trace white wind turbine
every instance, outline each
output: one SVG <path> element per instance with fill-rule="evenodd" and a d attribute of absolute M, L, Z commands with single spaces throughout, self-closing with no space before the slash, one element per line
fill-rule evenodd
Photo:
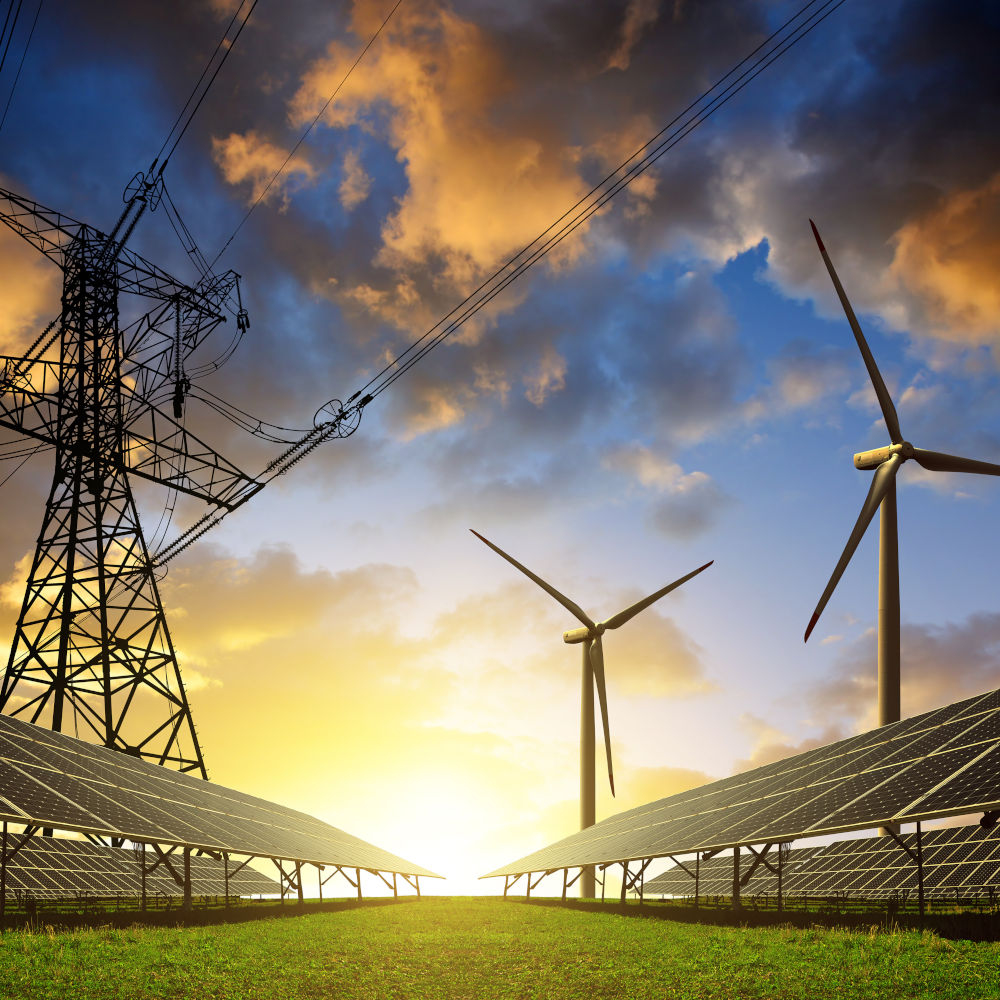
<path fill-rule="evenodd" d="M 605 631 L 618 628 L 663 597 L 712 565 L 711 561 L 604 621 L 597 624 L 576 604 L 476 531 L 470 529 L 474 535 L 548 593 L 572 614 L 584 627 L 563 632 L 563 641 L 569 644 L 582 644 L 581 717 L 581 776 L 580 780 L 581 830 L 594 825 L 596 817 L 596 797 L 594 691 L 596 685 L 600 706 L 611 793 L 615 795 L 607 706 L 602 637 Z M 581 882 L 581 896 L 588 899 L 595 895 L 594 871 L 592 867 L 585 870 Z"/>
<path fill-rule="evenodd" d="M 891 441 L 888 446 L 854 455 L 854 465 L 858 470 L 874 471 L 874 478 L 858 519 L 805 632 L 805 641 L 809 637 L 876 511 L 880 509 L 879 581 L 877 637 L 878 703 L 878 724 L 883 725 L 900 719 L 900 615 L 897 517 L 895 477 L 901 465 L 910 458 L 929 471 L 1000 475 L 1000 465 L 917 448 L 903 438 L 895 408 L 836 272 L 814 223 L 810 220 L 813 233 L 868 370 Z"/>

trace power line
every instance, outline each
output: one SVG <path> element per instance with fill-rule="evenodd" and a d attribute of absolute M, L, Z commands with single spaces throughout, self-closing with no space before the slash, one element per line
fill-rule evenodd
<path fill-rule="evenodd" d="M 163 157 L 159 170 L 161 174 L 179 142 L 183 137 L 212 86 L 217 76 L 254 11 L 258 0 L 252 0 L 250 7 L 230 41 L 229 34 L 248 0 L 241 0 L 222 37 L 214 50 L 187 100 L 182 108 L 154 160 L 154 164 Z M 199 90 L 211 70 L 211 75 L 199 94 Z M 213 72 L 212 67 L 221 51 L 221 55 Z M 193 101 L 195 106 L 187 113 Z M 170 141 L 177 131 L 176 138 Z M 169 150 L 163 155 L 169 144 Z"/>
<path fill-rule="evenodd" d="M 348 404 L 367 392 L 366 402 L 378 395 L 466 322 L 498 294 L 546 255 L 682 139 L 702 123 L 843 4 L 847 0 L 810 0 L 749 54 L 691 103 L 652 138 L 629 157 L 535 239 L 507 261 L 468 296 L 372 378 L 349 399 Z"/>
<path fill-rule="evenodd" d="M 277 178 L 282 174 L 294 155 L 339 93 L 356 67 L 367 53 L 403 1 L 397 0 L 394 5 L 349 68 L 331 95 L 295 144 L 282 163 L 240 221 L 232 234 L 218 252 L 209 266 L 213 267 L 235 238 L 254 210 L 264 198 Z"/>
<path fill-rule="evenodd" d="M 4 109 L 2 117 L 0 117 L 0 131 L 2 131 L 20 76 L 28 50 L 30 46 L 42 6 L 43 0 L 39 0 L 31 27 L 18 66 Z M 2 64 L 0 64 L 0 69 L 2 69 Z"/>
<path fill-rule="evenodd" d="M 591 217 L 674 146 L 741 91 L 749 83 L 838 9 L 847 0 L 809 0 L 791 17 L 598 184 L 522 250 L 507 261 L 496 272 L 342 404 L 334 399 L 317 413 L 316 427 L 272 461 L 257 480 L 261 487 L 288 470 L 327 439 L 349 436 L 358 426 L 363 408 L 508 286 Z M 153 566 L 161 567 L 222 521 L 228 511 L 207 514 L 153 556 Z M 320 423 L 317 415 L 324 410 L 333 414 L 331 419 Z M 242 498 L 233 503 L 232 509 L 244 502 Z"/>

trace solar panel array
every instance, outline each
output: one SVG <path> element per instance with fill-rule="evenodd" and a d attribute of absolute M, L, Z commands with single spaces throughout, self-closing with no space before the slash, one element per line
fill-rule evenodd
<path fill-rule="evenodd" d="M 839 841 L 823 847 L 793 849 L 782 869 L 782 893 L 791 896 L 839 896 L 880 899 L 918 893 L 918 869 L 912 857 L 890 837 L 874 837 Z M 979 825 L 925 831 L 922 836 L 922 865 L 925 897 L 968 898 L 1000 894 L 1000 827 L 986 833 Z M 732 895 L 733 857 L 728 855 L 702 862 L 698 886 L 699 895 Z M 687 897 L 695 894 L 695 879 L 678 865 L 645 883 L 644 893 Z M 777 876 L 760 866 L 741 892 L 747 896 L 777 895 Z M 903 834 L 901 840 L 916 853 L 916 833 Z M 746 854 L 740 859 L 744 872 L 753 859 Z M 688 869 L 694 870 L 694 860 L 683 862 Z"/>
<path fill-rule="evenodd" d="M 867 838 L 836 842 L 818 853 L 787 882 L 787 892 L 797 895 L 845 895 L 866 898 L 885 898 L 905 893 L 916 894 L 918 887 L 917 866 L 911 857 L 890 838 Z M 922 836 L 922 859 L 924 895 L 928 897 L 986 896 L 1000 891 L 1000 831 L 985 832 L 977 825 L 924 832 Z M 905 834 L 901 838 L 912 850 L 916 850 L 916 834 Z"/>
<path fill-rule="evenodd" d="M 139 898 L 142 893 L 142 878 L 138 851 L 113 848 L 60 838 L 37 837 L 29 840 L 8 863 L 6 871 L 7 895 L 46 899 L 129 896 Z M 222 862 L 207 856 L 191 856 L 190 866 L 193 895 L 222 896 L 227 892 Z M 230 877 L 228 891 L 231 896 L 280 893 L 280 883 L 247 866 Z M 183 888 L 162 864 L 149 872 L 157 858 L 151 850 L 146 855 L 146 897 L 177 897 L 183 895 Z M 178 873 L 182 872 L 183 858 L 175 855 L 169 859 Z M 237 866 L 230 861 L 230 871 Z"/>
<path fill-rule="evenodd" d="M 732 895 L 734 866 L 732 856 L 728 854 L 703 861 L 699 865 L 697 885 L 699 896 L 728 896 Z M 654 895 L 691 896 L 695 894 L 696 881 L 693 875 L 695 871 L 695 860 L 684 861 L 684 867 L 676 865 L 652 879 L 646 880 L 643 890 L 645 894 Z M 753 875 L 741 888 L 741 893 L 748 896 L 777 895 L 778 876 L 761 863 L 755 870 Z M 805 863 L 822 848 L 793 848 L 785 857 L 782 863 L 782 891 L 787 894 L 790 877 Z M 744 876 L 755 860 L 749 854 L 741 856 L 741 871 Z M 777 868 L 777 853 L 769 852 L 766 859 Z"/>
<path fill-rule="evenodd" d="M 760 843 L 785 841 L 900 822 L 945 817 L 1000 807 L 1000 691 L 994 691 L 669 797 L 614 816 L 486 875 L 502 876 Z"/>
<path fill-rule="evenodd" d="M 306 814 L 203 780 L 0 714 L 0 820 L 72 831 L 89 832 L 145 842 L 187 846 L 250 855 L 433 877 L 440 876 Z"/>

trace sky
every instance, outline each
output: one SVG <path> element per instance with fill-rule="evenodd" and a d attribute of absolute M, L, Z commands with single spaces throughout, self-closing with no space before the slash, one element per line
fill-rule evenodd
<path fill-rule="evenodd" d="M 161 591 L 211 779 L 308 812 L 448 877 L 431 892 L 498 892 L 503 885 L 476 877 L 578 828 L 580 653 L 560 640 L 575 619 L 467 531 L 474 527 L 601 620 L 713 558 L 714 566 L 604 640 L 617 796 L 608 793 L 599 738 L 597 818 L 874 726 L 877 526 L 870 528 L 807 646 L 801 637 L 856 518 L 870 481 L 851 455 L 889 442 L 862 362 L 807 224 L 815 219 L 896 403 L 904 435 L 917 446 L 1000 463 L 1000 147 L 995 59 L 1000 13 L 988 2 L 847 2 L 577 232 L 369 405 L 354 436 L 325 444 L 171 563 Z M 662 0 L 432 3 L 404 0 L 273 185 L 264 188 L 391 9 L 386 0 L 260 2 L 165 171 L 168 190 L 198 244 L 211 260 L 263 193 L 217 265 L 239 271 L 252 326 L 230 362 L 198 385 L 271 424 L 306 429 L 327 400 L 348 397 L 799 8 L 786 2 Z M 119 214 L 124 185 L 153 159 L 234 10 L 231 0 L 47 2 L 43 5 L 0 136 L 0 184 L 107 231 Z M 1000 486 L 989 477 L 928 474 L 909 462 L 899 476 L 903 716 L 1000 685 L 996 531 Z M 51 452 L 32 459 L 3 483 L 0 528 L 0 645 L 10 641 L 52 473 Z M 0 351 L 21 353 L 59 309 L 60 270 L 8 230 L 0 232 Z M 280 452 L 189 400 L 185 425 L 251 474 Z M 195 274 L 161 209 L 143 218 L 130 246 L 189 282 Z M 167 500 L 162 490 L 137 489 L 150 535 Z M 204 511 L 182 503 L 170 531 L 182 530 Z M 229 339 L 221 330 L 202 349 L 210 361 Z M 11 67 L 0 72 L 0 102 L 11 94 Z"/>

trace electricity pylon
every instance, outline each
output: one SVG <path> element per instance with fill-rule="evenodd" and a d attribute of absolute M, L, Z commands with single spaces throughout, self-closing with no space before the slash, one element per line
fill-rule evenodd
<path fill-rule="evenodd" d="M 207 774 L 129 480 L 134 475 L 191 495 L 227 512 L 262 487 L 183 428 L 180 422 L 187 383 L 183 361 L 224 318 L 225 303 L 239 282 L 233 271 L 217 277 L 209 273 L 194 287 L 186 285 L 124 246 L 144 211 L 157 207 L 162 182 L 138 174 L 126 193 L 127 205 L 110 236 L 0 187 L 0 220 L 62 268 L 62 312 L 23 357 L 0 357 L 0 425 L 55 448 L 55 471 L 0 694 L 0 711 L 61 731 L 69 729 L 86 739 L 178 770 Z M 125 330 L 119 326 L 119 295 L 124 292 L 155 299 L 155 308 Z M 58 337 L 58 361 L 42 359 Z M 173 416 L 155 405 L 163 400 L 173 401 Z M 246 324 L 246 313 L 240 308 L 236 323 Z"/>

